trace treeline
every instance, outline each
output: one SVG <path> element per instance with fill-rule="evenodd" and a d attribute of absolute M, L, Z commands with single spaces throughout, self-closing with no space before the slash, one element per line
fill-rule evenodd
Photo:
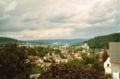
<path fill-rule="evenodd" d="M 30 54 L 34 56 L 36 56 L 43 57 L 49 53 L 51 56 L 52 53 L 59 54 L 62 52 L 58 49 L 54 49 L 48 46 L 46 47 L 39 47 L 29 48 L 29 50 L 31 53 Z"/>
<path fill-rule="evenodd" d="M 5 37 L 0 37 L 0 44 L 13 44 L 18 42 L 18 40 L 16 39 Z"/>
<path fill-rule="evenodd" d="M 108 48 L 109 46 L 109 42 L 120 42 L 120 33 L 114 33 L 112 34 L 103 36 L 99 36 L 94 38 L 87 41 L 85 41 L 86 44 L 87 42 L 90 47 L 91 48 Z"/>

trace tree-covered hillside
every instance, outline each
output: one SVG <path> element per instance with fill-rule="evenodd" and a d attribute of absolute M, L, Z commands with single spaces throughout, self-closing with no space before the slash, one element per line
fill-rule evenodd
<path fill-rule="evenodd" d="M 87 42 L 89 44 L 90 48 L 108 48 L 109 44 L 109 42 L 120 42 L 120 33 L 114 33 L 112 34 L 101 36 L 96 37 L 87 41 L 84 42 Z"/>
<path fill-rule="evenodd" d="M 12 38 L 4 37 L 0 37 L 0 44 L 7 44 L 16 43 L 18 40 Z"/>

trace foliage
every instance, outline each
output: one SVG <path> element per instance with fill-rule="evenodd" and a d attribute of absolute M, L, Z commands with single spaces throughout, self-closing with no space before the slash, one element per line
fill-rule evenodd
<path fill-rule="evenodd" d="M 8 46 L 1 46 L 0 49 L 0 79 L 29 79 L 29 78 L 31 71 L 31 63 L 29 59 L 28 58 L 28 53 L 26 48 L 24 47 L 17 47 L 17 45 L 10 45 Z"/>
<path fill-rule="evenodd" d="M 51 48 L 49 46 L 47 47 L 36 47 L 35 50 L 38 51 L 37 55 L 41 57 L 44 57 L 46 54 L 51 53 L 49 54 L 55 53 L 60 54 L 61 51 L 59 49 L 55 49 Z"/>
<path fill-rule="evenodd" d="M 72 59 L 74 60 L 70 60 L 69 59 L 68 64 L 73 64 L 80 65 L 84 65 L 84 63 L 82 59 Z"/>
<path fill-rule="evenodd" d="M 103 62 L 105 62 L 109 56 L 106 49 L 105 51 L 104 49 L 103 58 Z"/>
<path fill-rule="evenodd" d="M 96 69 L 87 68 L 83 66 L 74 64 L 56 64 L 54 65 L 53 65 L 49 68 L 51 69 L 47 69 L 49 70 L 42 72 L 44 73 L 41 73 L 40 77 L 37 79 L 106 79 L 101 77 L 99 72 L 96 71 Z"/>
<path fill-rule="evenodd" d="M 99 62 L 96 58 L 96 55 L 94 54 L 89 55 L 91 56 L 83 55 L 82 54 L 82 59 L 75 59 L 68 62 L 70 64 L 82 65 L 83 66 L 88 68 L 92 68 L 98 70 L 96 71 L 100 72 L 101 75 L 104 75 L 104 71 L 103 64 Z"/>
<path fill-rule="evenodd" d="M 83 50 L 82 46 L 81 48 L 70 47 L 69 49 L 68 47 L 68 51 L 69 53 L 74 52 L 83 51 Z"/>
<path fill-rule="evenodd" d="M 104 69 L 103 67 L 103 63 L 99 62 L 96 58 L 96 54 L 94 53 L 89 54 L 91 55 L 82 54 L 82 59 L 74 59 L 67 62 L 69 63 L 65 63 L 53 65 L 46 71 L 42 72 L 40 77 L 38 78 L 41 79 L 105 79 Z"/>
<path fill-rule="evenodd" d="M 61 50 L 57 49 L 51 49 L 51 53 L 53 53 L 60 54 L 61 52 Z"/>
<path fill-rule="evenodd" d="M 36 48 L 28 48 L 29 54 L 29 55 L 36 56 L 37 54 L 36 50 L 34 49 Z"/>
<path fill-rule="evenodd" d="M 42 72 L 43 70 L 43 68 L 39 66 L 35 65 L 32 67 L 32 73 L 30 74 L 37 74 Z"/>
<path fill-rule="evenodd" d="M 18 42 L 18 40 L 12 38 L 4 37 L 0 37 L 0 44 L 13 44 Z"/>
<path fill-rule="evenodd" d="M 120 42 L 120 33 L 114 33 L 112 34 L 103 36 L 99 36 L 94 38 L 87 41 L 84 42 L 87 42 L 89 44 L 90 48 L 108 48 L 109 44 L 109 42 Z"/>
<path fill-rule="evenodd" d="M 42 57 L 44 57 L 48 52 L 49 54 L 50 48 L 49 47 L 45 48 L 46 47 L 36 47 L 37 48 L 35 48 L 37 52 L 38 50 L 38 55 Z"/>

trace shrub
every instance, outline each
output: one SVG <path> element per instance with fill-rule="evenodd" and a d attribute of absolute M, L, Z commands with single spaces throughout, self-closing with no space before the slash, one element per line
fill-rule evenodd
<path fill-rule="evenodd" d="M 41 76 L 37 79 L 105 79 L 101 77 L 99 72 L 98 72 L 94 69 L 87 68 L 83 66 L 79 65 L 71 64 L 55 64 L 57 65 L 52 65 L 48 70 L 43 72 L 42 74 L 41 72 Z"/>
<path fill-rule="evenodd" d="M 1 46 L 0 49 L 0 79 L 29 79 L 29 78 L 31 71 L 31 63 L 29 59 L 28 58 L 28 53 L 26 48 L 24 47 L 17 47 L 17 45 L 10 45 L 8 46 Z"/>

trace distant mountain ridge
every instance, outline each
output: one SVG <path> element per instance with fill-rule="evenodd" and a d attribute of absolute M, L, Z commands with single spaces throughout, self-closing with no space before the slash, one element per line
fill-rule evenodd
<path fill-rule="evenodd" d="M 112 34 L 100 36 L 95 37 L 87 41 L 86 42 L 85 40 L 86 44 L 87 42 L 90 47 L 91 48 L 108 48 L 109 46 L 109 42 L 120 42 L 120 33 L 112 33 Z"/>
<path fill-rule="evenodd" d="M 24 40 L 26 41 L 19 40 L 12 38 L 4 37 L 0 37 L 0 44 L 14 44 L 12 43 L 25 44 L 27 43 L 32 44 L 45 44 L 52 45 L 50 44 L 62 45 L 66 44 L 73 45 L 80 43 L 81 43 L 87 39 L 47 39 L 33 40 Z"/>
<path fill-rule="evenodd" d="M 31 41 L 34 43 L 35 42 L 41 42 L 45 44 L 56 44 L 60 45 L 67 44 L 72 45 L 76 44 L 81 43 L 86 40 L 88 39 L 46 39 L 44 40 L 35 40 Z"/>
<path fill-rule="evenodd" d="M 72 45 L 77 45 L 75 44 L 80 45 L 82 43 L 89 43 L 87 44 L 91 47 L 89 48 L 108 48 L 109 42 L 120 42 L 120 33 L 112 33 L 112 34 L 100 36 L 98 36 L 88 40 L 89 39 L 47 39 L 33 40 L 27 40 L 25 41 L 19 40 L 12 38 L 4 37 L 0 37 L 0 44 L 11 44 L 15 43 L 24 44 L 28 43 L 33 44 L 46 44 L 51 45 L 52 44 L 63 45 L 67 44 Z"/>

